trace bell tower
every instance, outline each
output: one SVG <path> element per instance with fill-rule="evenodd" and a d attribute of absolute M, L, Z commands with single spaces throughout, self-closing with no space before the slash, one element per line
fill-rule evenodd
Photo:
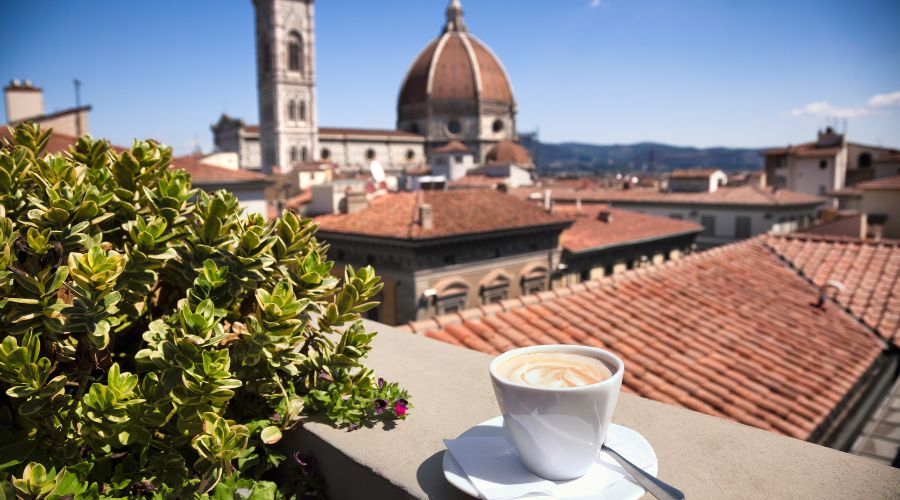
<path fill-rule="evenodd" d="M 285 172 L 298 163 L 311 162 L 317 160 L 318 138 L 315 60 L 314 0 L 253 0 L 256 16 L 256 43 L 260 131 L 260 142 L 263 172 L 271 173 L 275 166 Z"/>

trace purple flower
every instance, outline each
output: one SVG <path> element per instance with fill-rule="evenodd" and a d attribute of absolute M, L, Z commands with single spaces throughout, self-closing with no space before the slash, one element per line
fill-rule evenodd
<path fill-rule="evenodd" d="M 397 416 L 403 416 L 407 413 L 408 407 L 407 409 L 408 403 L 405 399 L 398 399 L 394 404 L 394 411 Z"/>
<path fill-rule="evenodd" d="M 375 414 L 378 415 L 382 414 L 387 407 L 388 406 L 388 402 L 384 400 L 379 398 L 374 401 Z"/>
<path fill-rule="evenodd" d="M 313 466 L 315 462 L 314 456 L 301 454 L 301 451 L 296 451 L 293 455 L 294 460 L 298 467 L 304 472 L 308 470 Z"/>
<path fill-rule="evenodd" d="M 360 428 L 360 426 L 356 424 L 350 424 L 348 427 L 348 432 L 351 432 L 356 430 Z"/>
<path fill-rule="evenodd" d="M 380 377 L 377 380 L 377 385 L 378 389 L 382 389 L 384 387 L 385 383 L 384 379 Z"/>

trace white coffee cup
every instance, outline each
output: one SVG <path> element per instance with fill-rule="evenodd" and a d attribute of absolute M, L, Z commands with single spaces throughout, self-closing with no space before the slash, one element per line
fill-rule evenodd
<path fill-rule="evenodd" d="M 511 350 L 493 359 L 489 369 L 496 397 L 504 419 L 504 426 L 525 466 L 538 476 L 552 480 L 568 480 L 583 476 L 596 461 L 605 439 L 621 387 L 624 369 L 624 362 L 614 354 L 598 348 L 576 345 L 540 345 Z M 608 367 L 612 376 L 598 383 L 576 387 L 536 387 L 506 380 L 498 374 L 497 369 L 505 361 L 515 356 L 542 352 L 554 352 L 576 354 L 598 359 Z"/>

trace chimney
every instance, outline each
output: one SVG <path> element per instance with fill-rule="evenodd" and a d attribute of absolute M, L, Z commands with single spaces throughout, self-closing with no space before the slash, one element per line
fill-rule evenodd
<path fill-rule="evenodd" d="M 543 204 L 544 208 L 547 212 L 551 212 L 552 208 L 551 190 L 546 188 L 543 192 Z"/>
<path fill-rule="evenodd" d="M 363 191 L 352 191 L 348 190 L 345 194 L 344 202 L 341 208 L 343 213 L 350 214 L 357 212 L 367 207 L 368 203 L 367 194 Z"/>
<path fill-rule="evenodd" d="M 433 229 L 433 210 L 431 205 L 423 203 L 419 205 L 418 209 L 419 213 L 419 221 L 423 230 L 429 230 Z"/>
<path fill-rule="evenodd" d="M 608 210 L 602 210 L 598 212 L 598 220 L 599 220 L 605 223 L 612 223 L 613 219 L 613 217 L 610 211 Z"/>
<path fill-rule="evenodd" d="M 27 118 L 31 118 L 44 115 L 45 111 L 43 93 L 41 89 L 34 86 L 30 80 L 26 80 L 22 82 L 14 78 L 4 89 L 5 94 L 6 112 L 6 117 L 7 123 L 16 122 Z"/>

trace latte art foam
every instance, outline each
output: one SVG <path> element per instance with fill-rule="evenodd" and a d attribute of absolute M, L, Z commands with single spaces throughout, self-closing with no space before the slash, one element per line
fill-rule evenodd
<path fill-rule="evenodd" d="M 560 388 L 585 386 L 598 383 L 611 377 L 612 373 L 607 366 L 597 359 L 583 355 L 557 352 L 540 352 L 519 355 L 502 362 L 497 369 L 498 375 L 511 382 L 537 387 Z"/>

